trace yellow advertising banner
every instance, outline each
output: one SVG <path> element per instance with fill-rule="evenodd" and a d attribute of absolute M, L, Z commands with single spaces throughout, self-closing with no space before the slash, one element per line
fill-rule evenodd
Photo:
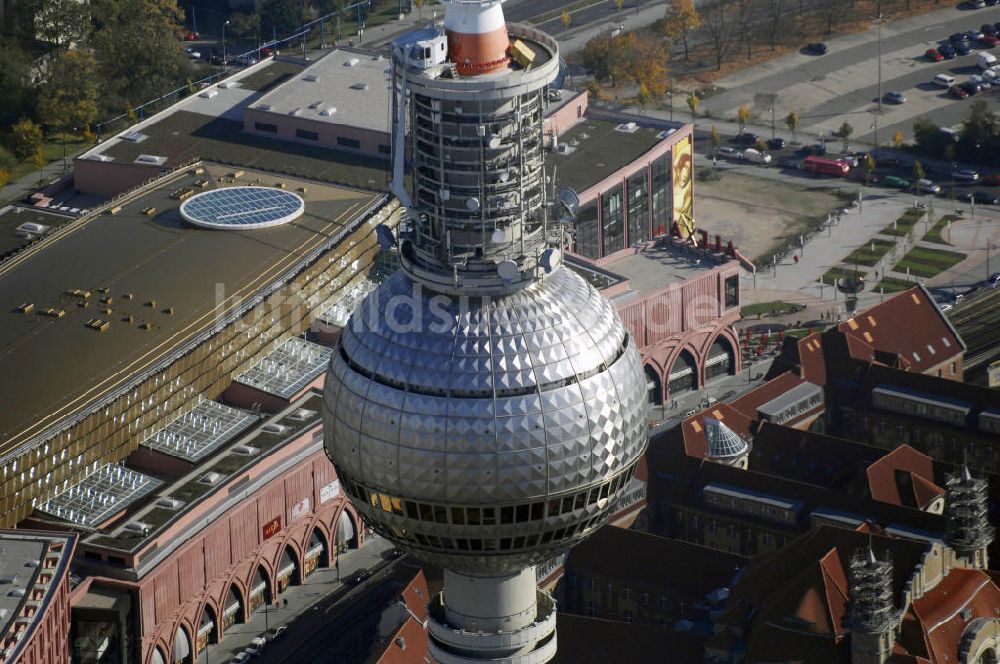
<path fill-rule="evenodd" d="M 695 225 L 693 205 L 693 144 L 689 135 L 673 146 L 672 157 L 673 203 L 673 220 L 677 225 L 681 238 L 687 239 L 692 237 L 695 231 Z"/>

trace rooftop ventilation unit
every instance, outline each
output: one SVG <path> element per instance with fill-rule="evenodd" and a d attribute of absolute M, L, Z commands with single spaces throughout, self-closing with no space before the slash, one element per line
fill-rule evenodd
<path fill-rule="evenodd" d="M 262 427 L 262 431 L 266 433 L 277 434 L 285 434 L 292 428 L 288 426 L 276 423 L 267 423 Z"/>
<path fill-rule="evenodd" d="M 314 110 L 324 106 L 325 102 L 321 101 L 317 101 L 310 104 L 309 104 L 308 108 Z"/>
<path fill-rule="evenodd" d="M 256 106 L 256 110 L 267 111 L 271 111 L 273 107 L 269 104 L 265 103 L 261 103 Z"/>
<path fill-rule="evenodd" d="M 303 82 L 304 81 L 309 82 L 316 82 L 320 79 L 319 78 L 316 74 L 307 74 L 302 77 Z"/>
<path fill-rule="evenodd" d="M 218 95 L 218 90 L 213 88 L 214 89 L 207 89 L 199 93 L 199 97 L 208 99 L 212 99 Z"/>
<path fill-rule="evenodd" d="M 123 529 L 134 533 L 147 534 L 151 528 L 150 524 L 138 521 L 127 522 L 123 527 Z"/>
<path fill-rule="evenodd" d="M 123 134 L 121 137 L 124 140 L 135 143 L 139 143 L 147 139 L 148 136 L 140 131 L 134 131 Z"/>
<path fill-rule="evenodd" d="M 369 89 L 368 83 L 356 83 L 349 86 L 353 90 L 364 91 Z"/>
<path fill-rule="evenodd" d="M 670 128 L 665 130 L 658 133 L 657 136 L 658 140 L 663 140 L 671 135 L 676 132 L 676 128 Z"/>
<path fill-rule="evenodd" d="M 354 57 L 347 60 L 344 64 L 344 66 L 349 67 L 353 67 L 359 64 L 360 61 L 359 58 Z"/>
<path fill-rule="evenodd" d="M 218 84 L 218 88 L 228 89 L 237 88 L 241 86 L 240 82 L 236 81 L 223 81 Z"/>
<path fill-rule="evenodd" d="M 302 109 L 300 108 L 296 108 L 288 112 L 288 115 L 293 116 L 299 116 L 301 113 Z"/>
<path fill-rule="evenodd" d="M 16 588 L 9 591 L 8 594 L 9 597 L 25 597 L 25 588 Z"/>
<path fill-rule="evenodd" d="M 163 166 L 167 161 L 167 157 L 163 156 L 142 154 L 135 159 L 134 163 L 140 164 Z"/>
<path fill-rule="evenodd" d="M 320 116 L 330 117 L 337 113 L 337 108 L 332 106 L 326 108 L 320 112 Z"/>
<path fill-rule="evenodd" d="M 114 161 L 114 158 L 108 155 L 101 153 L 103 154 L 96 154 L 89 157 L 92 160 L 102 162 L 109 162 Z"/>
<path fill-rule="evenodd" d="M 208 472 L 201 478 L 198 481 L 203 484 L 210 485 L 215 485 L 219 483 L 222 479 L 222 475 L 216 472 Z"/>
<path fill-rule="evenodd" d="M 156 500 L 155 504 L 159 507 L 168 509 L 175 510 L 179 509 L 183 504 L 183 502 L 175 498 L 168 497 L 164 497 Z"/>
<path fill-rule="evenodd" d="M 304 408 L 300 408 L 287 416 L 287 419 L 295 421 L 307 421 L 313 418 L 316 414 L 315 410 Z"/>
<path fill-rule="evenodd" d="M 232 448 L 232 453 L 243 456 L 253 456 L 257 455 L 261 450 L 253 446 L 245 445 L 238 445 Z"/>
<path fill-rule="evenodd" d="M 635 133 L 639 128 L 636 122 L 628 122 L 627 123 L 623 123 L 616 126 L 614 130 L 624 133 Z"/>

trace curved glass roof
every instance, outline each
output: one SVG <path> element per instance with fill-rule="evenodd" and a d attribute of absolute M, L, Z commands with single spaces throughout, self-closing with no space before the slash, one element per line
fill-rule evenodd
<path fill-rule="evenodd" d="M 182 217 L 191 224 L 208 228 L 238 230 L 251 230 L 284 224 L 297 218 L 304 212 L 304 200 L 296 194 L 276 188 L 253 186 L 238 186 L 212 190 L 197 194 L 184 202 L 179 209 Z"/>

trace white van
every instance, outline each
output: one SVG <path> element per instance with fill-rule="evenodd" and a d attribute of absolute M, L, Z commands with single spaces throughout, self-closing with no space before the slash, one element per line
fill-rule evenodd
<path fill-rule="evenodd" d="M 989 69 L 997 64 L 997 57 L 990 53 L 984 52 L 977 53 L 976 61 L 977 65 L 983 70 Z"/>
<path fill-rule="evenodd" d="M 943 88 L 949 88 L 956 84 L 955 78 L 949 75 L 945 74 L 937 74 L 933 79 L 933 84 Z"/>
<path fill-rule="evenodd" d="M 743 159 L 744 159 L 753 163 L 762 164 L 770 164 L 772 157 L 769 153 L 759 151 L 753 148 L 748 148 L 743 151 Z"/>

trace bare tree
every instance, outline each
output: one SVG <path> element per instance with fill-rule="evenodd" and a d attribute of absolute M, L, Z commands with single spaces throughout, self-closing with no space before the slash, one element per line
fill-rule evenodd
<path fill-rule="evenodd" d="M 825 21 L 826 25 L 825 34 L 832 34 L 834 23 L 843 18 L 847 11 L 848 7 L 842 0 L 822 0 L 819 4 L 820 15 Z"/>
<path fill-rule="evenodd" d="M 716 62 L 716 69 L 721 71 L 721 63 L 728 55 L 737 33 L 738 22 L 736 18 L 735 5 L 737 0 L 721 0 L 703 8 L 702 12 L 703 28 L 713 49 Z"/>
<path fill-rule="evenodd" d="M 746 56 L 748 62 L 752 56 L 752 51 L 754 20 L 754 16 L 757 6 L 757 0 L 737 0 L 738 14 L 737 16 L 739 37 L 746 49 Z"/>
<path fill-rule="evenodd" d="M 773 52 L 776 48 L 778 37 L 781 33 L 784 26 L 786 15 L 785 6 L 785 0 L 763 0 L 764 7 L 765 29 L 767 40 Z"/>

